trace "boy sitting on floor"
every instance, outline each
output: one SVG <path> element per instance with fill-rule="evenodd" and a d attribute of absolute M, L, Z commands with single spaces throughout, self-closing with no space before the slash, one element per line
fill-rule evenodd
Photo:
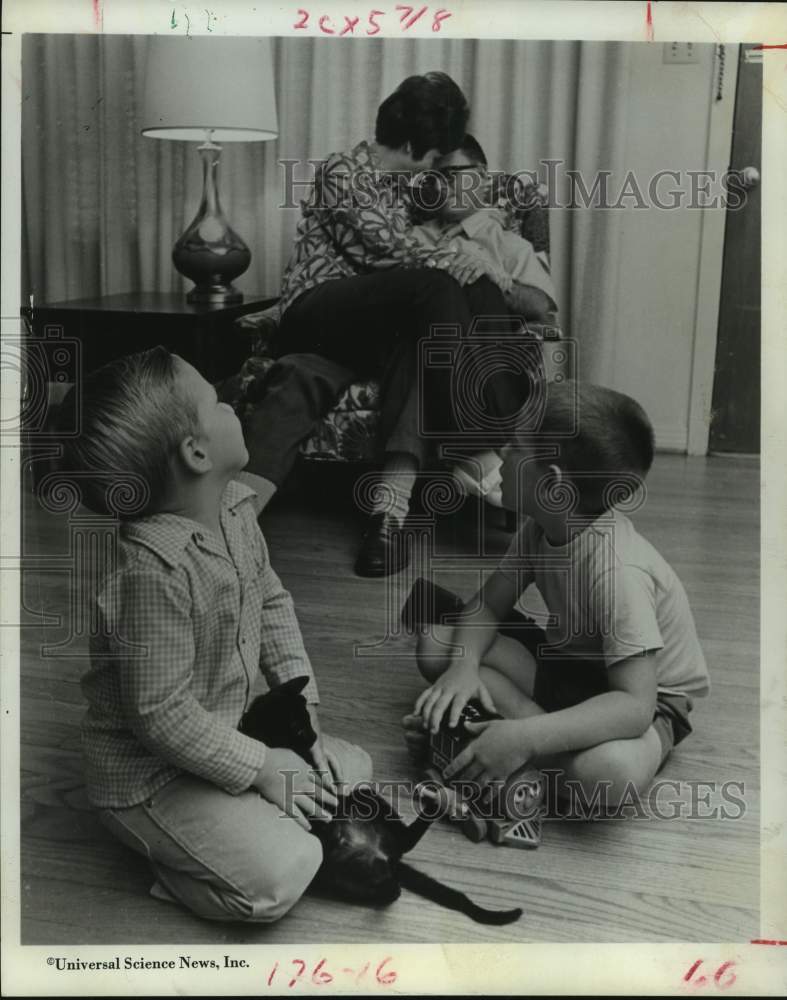
<path fill-rule="evenodd" d="M 413 713 L 403 719 L 406 740 L 413 751 L 423 750 L 427 730 L 435 733 L 445 719 L 452 726 L 471 697 L 505 718 L 468 726 L 478 737 L 448 766 L 444 777 L 484 783 L 505 779 L 526 763 L 558 770 L 579 785 L 588 801 L 602 788 L 608 805 L 616 805 L 632 787 L 643 793 L 675 745 L 692 730 L 688 720 L 693 698 L 709 693 L 709 677 L 684 588 L 671 567 L 613 505 L 631 496 L 649 469 L 653 458 L 653 430 L 642 408 L 628 396 L 590 384 L 550 383 L 538 435 L 524 427 L 503 455 L 503 503 L 526 518 L 504 558 L 455 627 L 436 626 L 418 642 L 417 663 L 430 685 L 417 699 Z M 536 584 L 549 612 L 546 634 L 513 609 L 529 584 Z"/>
<path fill-rule="evenodd" d="M 267 747 L 237 731 L 260 667 L 272 687 L 303 674 L 311 676 L 305 692 L 317 736 L 317 690 L 289 595 L 273 571 L 252 503 L 254 492 L 234 479 L 249 459 L 238 418 L 191 365 L 160 347 L 116 361 L 87 376 L 82 386 L 82 428 L 79 437 L 65 443 L 62 471 L 73 475 L 87 506 L 98 513 L 113 513 L 106 490 L 128 473 L 141 486 L 139 512 L 121 517 L 118 571 L 104 581 L 98 599 L 98 627 L 90 645 L 91 667 L 81 684 L 89 705 L 82 729 L 88 795 L 104 823 L 121 841 L 150 860 L 157 880 L 150 893 L 158 898 L 178 901 L 203 918 L 271 922 L 285 913 L 304 892 L 322 861 L 321 843 L 309 831 L 309 817 L 328 818 L 337 801 L 332 780 L 352 782 L 371 777 L 370 759 L 362 749 L 325 735 L 316 749 L 317 773 L 292 751 Z"/>

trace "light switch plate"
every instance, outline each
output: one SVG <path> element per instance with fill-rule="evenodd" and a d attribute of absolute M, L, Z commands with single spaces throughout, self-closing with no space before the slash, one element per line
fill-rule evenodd
<path fill-rule="evenodd" d="M 694 64 L 699 62 L 699 47 L 697 43 L 693 42 L 674 42 L 663 44 L 663 64 Z"/>

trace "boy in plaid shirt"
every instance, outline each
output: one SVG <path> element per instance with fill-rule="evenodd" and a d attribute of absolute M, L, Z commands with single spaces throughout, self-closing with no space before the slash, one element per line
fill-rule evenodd
<path fill-rule="evenodd" d="M 66 444 L 62 469 L 77 475 L 86 507 L 112 514 L 101 483 L 128 472 L 144 485 L 137 514 L 121 516 L 119 570 L 104 582 L 98 598 L 99 627 L 90 647 L 91 667 L 81 683 L 89 705 L 82 731 L 88 794 L 105 824 L 120 840 L 149 859 L 157 879 L 150 894 L 179 902 L 206 919 L 272 921 L 285 913 L 304 892 L 322 861 L 320 842 L 309 831 L 310 817 L 328 818 L 337 801 L 333 781 L 353 782 L 371 778 L 371 761 L 363 749 L 319 733 L 317 689 L 290 598 L 273 570 L 256 518 L 253 490 L 235 480 L 248 458 L 238 417 L 191 365 L 160 347 L 110 363 L 84 380 L 81 436 Z M 317 773 L 292 751 L 267 747 L 237 731 L 260 669 L 272 687 L 298 675 L 311 677 L 304 692 L 318 739 L 315 751 Z"/>

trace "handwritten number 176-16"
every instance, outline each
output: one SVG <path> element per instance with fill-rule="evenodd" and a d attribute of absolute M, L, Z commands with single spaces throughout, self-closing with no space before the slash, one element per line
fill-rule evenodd
<path fill-rule="evenodd" d="M 327 960 L 323 957 L 313 969 L 310 978 L 312 985 L 329 985 L 341 974 L 352 977 L 357 985 L 365 978 L 370 971 L 371 963 L 367 962 L 359 969 L 345 968 L 337 969 L 332 973 L 327 970 L 326 965 Z M 281 986 L 286 982 L 286 986 L 291 989 L 300 983 L 309 981 L 302 978 L 307 972 L 307 963 L 301 959 L 292 959 L 290 964 L 293 968 L 290 974 L 280 967 L 278 960 L 274 965 L 267 979 L 267 986 L 271 988 L 276 978 Z M 389 965 L 392 957 L 388 956 L 381 961 L 374 970 L 374 981 L 383 986 L 389 986 L 397 981 L 397 973 Z"/>
<path fill-rule="evenodd" d="M 358 27 L 358 34 L 375 35 L 381 31 L 380 19 L 387 13 L 381 10 L 371 10 L 368 15 L 368 25 L 359 25 L 360 16 L 350 17 L 343 14 L 344 26 L 338 26 L 329 15 L 319 16 L 316 20 L 316 26 L 322 34 L 343 36 L 349 34 L 355 34 Z M 429 10 L 428 5 L 417 8 L 407 5 L 396 5 L 395 9 L 399 14 L 399 21 L 402 31 L 406 31 L 415 25 Z M 443 21 L 452 16 L 451 11 L 441 8 L 432 13 L 431 32 L 439 32 Z M 311 13 L 300 7 L 297 12 L 300 19 L 293 24 L 293 29 L 306 30 L 315 25 L 310 25 Z"/>

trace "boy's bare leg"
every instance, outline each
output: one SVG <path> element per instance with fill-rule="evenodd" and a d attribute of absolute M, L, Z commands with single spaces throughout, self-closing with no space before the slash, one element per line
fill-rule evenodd
<path fill-rule="evenodd" d="M 532 700 L 536 669 L 536 662 L 528 650 L 515 640 L 507 636 L 498 635 L 485 655 L 481 667 L 481 675 L 489 690 L 499 714 L 509 718 L 523 718 L 543 711 Z M 434 625 L 428 634 L 419 637 L 416 653 L 417 665 L 423 677 L 431 684 L 448 668 L 454 646 L 452 642 L 453 627 Z"/>
<path fill-rule="evenodd" d="M 635 739 L 609 741 L 590 748 L 535 759 L 531 762 L 539 768 L 561 771 L 556 787 L 560 795 L 569 796 L 579 790 L 588 803 L 599 793 L 608 805 L 615 806 L 632 787 L 643 794 L 650 785 L 661 763 L 662 745 L 656 730 L 651 726 L 642 736 Z M 532 698 L 536 667 L 535 660 L 521 644 L 510 637 L 499 635 L 484 657 L 480 673 L 500 714 L 508 718 L 527 718 L 545 712 Z M 447 667 L 450 660 L 452 627 L 434 625 L 429 634 L 418 639 L 417 662 L 422 676 L 432 684 Z M 427 737 L 418 717 L 408 716 L 405 721 L 405 738 L 412 754 L 423 753 Z"/>
<path fill-rule="evenodd" d="M 586 803 L 592 803 L 596 797 L 601 805 L 616 806 L 632 788 L 641 795 L 647 791 L 661 764 L 662 744 L 652 724 L 640 738 L 613 740 L 586 749 L 537 758 L 533 763 L 540 768 L 560 771 L 557 784 L 558 793 L 562 796 L 575 797 L 579 791 Z"/>

